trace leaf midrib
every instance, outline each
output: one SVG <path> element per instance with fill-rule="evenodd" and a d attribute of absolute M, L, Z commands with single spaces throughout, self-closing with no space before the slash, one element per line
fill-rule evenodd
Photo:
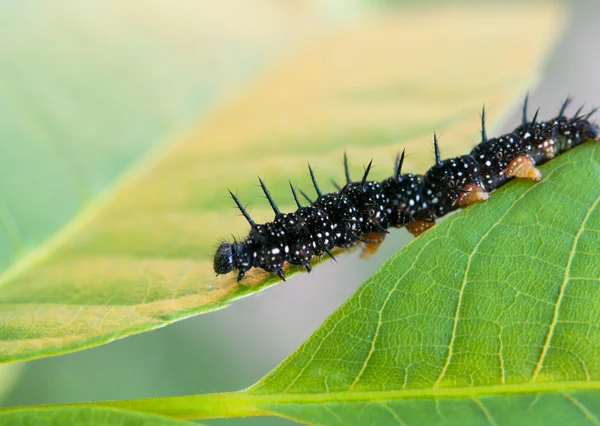
<path fill-rule="evenodd" d="M 401 399 L 450 397 L 451 398 L 481 396 L 486 395 L 519 394 L 561 391 L 592 390 L 600 390 L 600 381 L 561 381 L 559 382 L 533 383 L 520 384 L 518 383 L 505 385 L 501 384 L 496 385 L 465 387 L 442 388 L 410 389 L 387 391 L 355 391 L 308 394 L 270 394 L 254 395 L 250 393 L 240 392 L 221 395 L 241 395 L 258 403 L 285 403 L 304 402 L 309 403 L 351 401 L 372 401 Z"/>
<path fill-rule="evenodd" d="M 47 409 L 78 406 L 110 407 L 132 411 L 159 414 L 182 419 L 204 419 L 208 418 L 268 415 L 270 406 L 277 404 L 318 404 L 352 402 L 375 402 L 398 400 L 454 398 L 475 398 L 483 396 L 504 395 L 515 395 L 557 392 L 562 393 L 583 390 L 600 390 L 600 381 L 560 381 L 556 382 L 513 384 L 505 385 L 500 384 L 484 386 L 444 388 L 409 389 L 386 391 L 356 391 L 304 394 L 253 394 L 247 391 L 154 398 L 148 398 L 132 400 L 105 401 L 51 405 L 10 407 L 0 408 L 0 413 L 13 410 L 34 409 Z"/>

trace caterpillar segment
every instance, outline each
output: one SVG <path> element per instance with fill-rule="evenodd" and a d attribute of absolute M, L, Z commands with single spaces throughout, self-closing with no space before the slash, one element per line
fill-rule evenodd
<path fill-rule="evenodd" d="M 290 213 L 281 213 L 263 180 L 259 178 L 260 185 L 274 213 L 274 218 L 270 223 L 256 224 L 235 194 L 229 191 L 234 202 L 251 227 L 248 236 L 241 241 L 221 242 L 214 256 L 214 271 L 219 275 L 236 271 L 239 282 L 251 268 L 260 268 L 285 280 L 284 267 L 286 263 L 302 266 L 310 273 L 312 258 L 326 255 L 335 260 L 331 250 L 364 244 L 360 257 L 367 258 L 376 252 L 391 228 L 404 227 L 415 236 L 419 236 L 435 225 L 435 220 L 454 210 L 490 199 L 491 193 L 513 179 L 526 179 L 538 182 L 543 178 L 538 166 L 589 140 L 600 140 L 599 126 L 590 120 L 596 109 L 584 114 L 581 106 L 571 118 L 565 114 L 572 101 L 569 96 L 563 101 L 556 116 L 548 121 L 539 121 L 539 108 L 530 121 L 528 113 L 529 100 L 527 95 L 523 104 L 521 124 L 512 131 L 494 138 L 488 138 L 485 107 L 481 112 L 481 140 L 468 154 L 442 160 L 437 134 L 433 136 L 434 165 L 423 174 L 403 173 L 402 169 L 405 158 L 405 151 L 396 156 L 393 175 L 380 182 L 368 180 L 373 161 L 368 164 L 360 180 L 352 181 L 345 152 L 343 157 L 345 185 L 333 184 L 337 192 L 323 193 L 319 187 L 313 168 L 308 165 L 316 199 L 289 184 L 297 210 Z M 308 204 L 304 205 L 299 201 L 298 192 L 305 198 Z"/>

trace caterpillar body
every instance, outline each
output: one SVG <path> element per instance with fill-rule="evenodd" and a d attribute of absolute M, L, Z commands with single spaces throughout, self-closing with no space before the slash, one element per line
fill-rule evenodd
<path fill-rule="evenodd" d="M 311 257 L 327 255 L 336 260 L 330 251 L 334 248 L 347 248 L 359 242 L 366 243 L 363 252 L 366 256 L 376 251 L 391 227 L 404 227 L 416 237 L 435 225 L 435 220 L 451 211 L 489 198 L 491 192 L 515 178 L 540 181 L 543 175 L 536 167 L 588 140 L 600 140 L 600 128 L 588 120 L 597 110 L 581 115 L 582 107 L 570 119 L 564 114 L 572 99 L 567 98 L 563 103 L 557 116 L 547 121 L 537 121 L 539 108 L 530 122 L 528 118 L 527 96 L 524 101 L 522 122 L 513 132 L 489 139 L 485 127 L 485 108 L 481 115 L 481 141 L 469 154 L 442 160 L 437 137 L 434 132 L 435 164 L 423 175 L 401 173 L 405 152 L 397 156 L 393 175 L 381 182 L 367 180 L 372 163 L 367 166 L 360 182 L 351 180 L 347 158 L 344 154 L 346 184 L 336 192 L 323 194 L 319 187 L 313 169 L 308 167 L 317 198 L 313 201 L 304 192 L 298 191 L 309 201 L 303 206 L 291 181 L 290 187 L 298 209 L 290 214 L 280 211 L 263 181 L 259 178 L 260 184 L 275 214 L 273 222 L 257 224 L 250 216 L 237 197 L 229 190 L 231 196 L 251 227 L 248 237 L 240 241 L 222 242 L 214 255 L 214 271 L 218 275 L 236 271 L 239 282 L 251 268 L 261 268 L 285 280 L 283 269 L 285 262 L 301 266 L 311 272 Z"/>

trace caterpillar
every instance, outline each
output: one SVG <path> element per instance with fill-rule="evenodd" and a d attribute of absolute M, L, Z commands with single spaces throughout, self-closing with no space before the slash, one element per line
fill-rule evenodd
<path fill-rule="evenodd" d="M 600 140 L 600 130 L 597 124 L 589 121 L 596 109 L 582 115 L 583 106 L 570 119 L 564 114 L 572 101 L 569 97 L 563 102 L 557 116 L 548 121 L 538 121 L 539 107 L 532 120 L 528 121 L 528 95 L 522 107 L 522 123 L 513 131 L 495 138 L 487 138 L 485 108 L 481 111 L 481 142 L 475 146 L 469 154 L 442 160 L 437 135 L 433 139 L 435 163 L 424 175 L 401 173 L 406 151 L 397 156 L 393 175 L 381 182 L 368 180 L 373 161 L 368 164 L 360 181 L 351 181 L 347 157 L 344 152 L 344 167 L 346 184 L 335 192 L 323 194 L 319 186 L 314 172 L 309 163 L 309 172 L 317 198 L 313 201 L 305 192 L 299 191 L 309 204 L 301 205 L 295 186 L 290 181 L 290 188 L 297 207 L 294 213 L 281 213 L 263 180 L 259 178 L 260 185 L 275 215 L 273 222 L 256 224 L 235 194 L 229 190 L 231 197 L 252 228 L 244 240 L 225 241 L 220 244 L 214 256 L 214 271 L 218 275 L 236 271 L 238 283 L 251 268 L 261 268 L 285 280 L 283 269 L 285 262 L 302 266 L 310 273 L 312 257 L 326 255 L 335 260 L 331 250 L 335 248 L 346 248 L 361 242 L 365 244 L 363 251 L 364 256 L 374 253 L 392 227 L 404 227 L 416 237 L 435 225 L 435 220 L 454 210 L 489 199 L 490 193 L 514 178 L 541 181 L 542 175 L 537 166 L 588 140 Z"/>

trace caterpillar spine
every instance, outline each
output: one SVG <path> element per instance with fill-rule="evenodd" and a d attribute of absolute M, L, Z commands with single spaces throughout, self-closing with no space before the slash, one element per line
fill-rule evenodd
<path fill-rule="evenodd" d="M 401 173 L 406 151 L 397 156 L 393 175 L 381 182 L 368 181 L 372 161 L 366 168 L 360 181 L 351 181 L 346 153 L 344 159 L 345 185 L 336 192 L 322 194 L 313 170 L 309 165 L 310 176 L 317 198 L 313 201 L 304 192 L 300 191 L 310 204 L 303 206 L 300 202 L 295 188 L 290 181 L 290 187 L 298 209 L 290 213 L 281 213 L 264 182 L 259 178 L 260 185 L 275 215 L 274 220 L 263 224 L 256 224 L 234 193 L 229 191 L 236 205 L 250 225 L 250 232 L 244 240 L 221 243 L 214 256 L 214 271 L 218 275 L 236 271 L 239 282 L 251 268 L 261 268 L 285 280 L 283 269 L 285 263 L 302 266 L 310 273 L 312 257 L 327 255 L 335 260 L 330 250 L 337 248 L 345 248 L 360 242 L 365 243 L 363 254 L 367 255 L 376 251 L 391 227 L 405 227 L 417 237 L 435 224 L 435 220 L 453 210 L 487 200 L 492 192 L 511 180 L 517 178 L 538 181 L 543 177 L 538 166 L 586 141 L 600 139 L 600 130 L 598 125 L 589 121 L 596 109 L 582 115 L 580 107 L 571 119 L 564 115 L 572 99 L 567 97 L 555 118 L 547 121 L 538 121 L 539 108 L 528 121 L 528 96 L 522 108 L 522 122 L 514 131 L 495 138 L 488 138 L 485 123 L 485 107 L 481 114 L 481 142 L 473 148 L 469 154 L 442 160 L 437 137 L 434 133 L 435 164 L 423 175 Z"/>

